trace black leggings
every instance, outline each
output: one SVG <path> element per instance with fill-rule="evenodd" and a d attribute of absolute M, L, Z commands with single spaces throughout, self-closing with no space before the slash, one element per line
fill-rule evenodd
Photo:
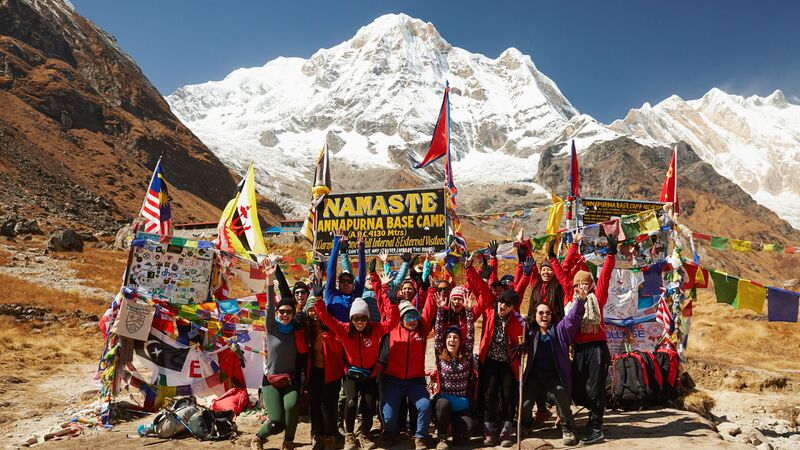
<path fill-rule="evenodd" d="M 329 383 L 325 383 L 325 369 L 313 367 L 312 366 L 309 379 L 309 398 L 312 434 L 327 436 L 335 436 L 337 433 L 337 421 L 338 413 L 337 409 L 338 395 L 341 388 L 341 380 L 337 380 Z"/>
<path fill-rule="evenodd" d="M 494 424 L 498 419 L 503 422 L 510 421 L 514 419 L 517 404 L 517 383 L 510 362 L 500 362 L 487 357 L 483 367 L 487 379 L 483 396 L 485 403 L 484 420 L 485 422 Z M 499 409 L 499 415 L 496 413 Z"/>
<path fill-rule="evenodd" d="M 343 383 L 346 397 L 345 410 L 345 431 L 348 433 L 353 433 L 355 428 L 356 413 L 361 412 L 361 432 L 367 434 L 371 431 L 378 390 L 376 379 L 372 378 L 361 381 L 356 381 L 345 376 Z M 361 397 L 360 408 L 358 412 L 359 400 L 359 395 Z"/>
<path fill-rule="evenodd" d="M 469 433 L 473 425 L 473 420 L 470 414 L 469 408 L 465 410 L 457 412 L 452 412 L 450 401 L 442 397 L 435 398 L 435 412 L 439 437 L 450 434 L 450 429 L 452 424 L 452 435 L 454 440 L 458 442 L 463 442 L 469 438 Z"/>
<path fill-rule="evenodd" d="M 592 429 L 601 430 L 602 428 L 606 397 L 606 385 L 608 370 L 610 362 L 610 354 L 606 342 L 590 342 L 574 345 L 574 356 L 572 366 L 573 390 L 572 394 L 573 400 L 577 405 L 586 407 L 589 411 L 589 424 Z"/>

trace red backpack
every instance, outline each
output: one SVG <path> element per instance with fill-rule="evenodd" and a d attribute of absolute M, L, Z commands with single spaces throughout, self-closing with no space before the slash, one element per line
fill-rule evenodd
<path fill-rule="evenodd" d="M 227 391 L 222 395 L 212 401 L 209 409 L 216 412 L 223 411 L 233 411 L 235 416 L 237 416 L 246 408 L 250 405 L 247 389 L 239 387 L 235 387 Z"/>

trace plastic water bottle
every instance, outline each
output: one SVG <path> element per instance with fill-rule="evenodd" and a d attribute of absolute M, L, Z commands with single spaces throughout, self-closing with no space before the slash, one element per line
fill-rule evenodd
<path fill-rule="evenodd" d="M 153 429 L 153 425 L 151 424 L 146 425 L 144 424 L 140 424 L 137 428 L 138 435 L 141 437 L 144 437 L 148 435 Z"/>

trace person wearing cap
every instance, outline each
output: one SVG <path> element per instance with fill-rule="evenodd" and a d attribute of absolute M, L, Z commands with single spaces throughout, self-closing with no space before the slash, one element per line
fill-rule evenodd
<path fill-rule="evenodd" d="M 376 295 L 383 303 L 384 318 L 379 322 L 369 322 L 369 308 L 363 299 L 356 298 L 349 309 L 350 319 L 349 323 L 340 321 L 331 315 L 323 303 L 317 302 L 314 307 L 318 317 L 342 342 L 346 363 L 343 382 L 346 398 L 344 413 L 345 419 L 345 450 L 355 450 L 359 445 L 362 450 L 374 449 L 376 444 L 369 439 L 374 413 L 374 406 L 377 393 L 376 373 L 375 368 L 380 350 L 380 340 L 384 335 L 397 326 L 400 316 L 397 304 L 391 303 L 382 286 L 383 282 L 373 270 L 370 276 Z M 354 434 L 359 399 L 361 399 L 361 426 L 358 435 Z"/>
<path fill-rule="evenodd" d="M 294 301 L 290 298 L 281 299 L 276 305 L 272 278 L 277 268 L 267 262 L 266 270 L 267 298 L 265 328 L 265 349 L 267 353 L 264 370 L 266 383 L 261 390 L 262 399 L 268 413 L 268 420 L 259 430 L 251 443 L 251 449 L 261 450 L 268 436 L 284 433 L 282 450 L 292 450 L 294 446 L 294 438 L 297 425 L 298 415 L 299 383 L 296 376 L 298 371 L 296 354 L 308 352 L 304 334 L 295 319 L 296 309 Z"/>
<path fill-rule="evenodd" d="M 605 438 L 602 431 L 606 397 L 606 383 L 610 359 L 604 322 L 603 311 L 608 298 L 608 291 L 611 275 L 614 268 L 618 242 L 615 236 L 607 236 L 608 245 L 604 261 L 596 284 L 588 271 L 580 270 L 574 275 L 572 282 L 572 290 L 565 299 L 565 310 L 567 314 L 585 294 L 585 311 L 582 317 L 580 328 L 575 338 L 573 349 L 572 374 L 573 382 L 573 400 L 577 405 L 586 407 L 589 411 L 589 430 L 580 442 L 585 445 L 600 442 Z M 568 252 L 576 253 L 583 233 L 576 233 Z M 564 271 L 568 273 L 574 268 L 568 265 L 565 257 Z M 573 257 L 577 264 L 578 259 Z"/>
<path fill-rule="evenodd" d="M 327 270 L 328 277 L 326 281 L 324 299 L 326 307 L 332 316 L 341 322 L 348 322 L 350 317 L 349 310 L 354 298 L 361 298 L 364 290 L 364 282 L 366 275 L 365 241 L 363 236 L 358 238 L 358 277 L 354 277 L 352 273 L 343 271 L 336 277 L 337 263 L 340 247 L 348 242 L 347 236 L 343 230 L 333 232 L 334 237 L 333 244 Z"/>
<path fill-rule="evenodd" d="M 425 358 L 427 339 L 431 331 L 437 307 L 434 297 L 436 290 L 432 288 L 428 289 L 424 308 L 421 314 L 408 299 L 416 296 L 415 292 L 402 293 L 407 284 L 402 284 L 398 293 L 400 299 L 400 324 L 390 331 L 388 336 L 389 354 L 383 377 L 382 410 L 387 440 L 391 442 L 399 437 L 400 405 L 403 398 L 407 398 L 410 404 L 416 407 L 417 414 L 415 440 L 417 449 L 426 448 L 425 441 L 428 437 L 428 430 L 430 423 L 430 401 L 425 381 Z"/>
<path fill-rule="evenodd" d="M 451 300 L 453 294 L 460 296 L 461 307 L 466 317 L 466 328 L 463 332 L 458 324 L 448 325 L 446 319 L 449 300 L 442 293 L 436 292 L 436 301 L 439 307 L 437 313 L 434 344 L 436 360 L 436 375 L 438 392 L 433 401 L 438 431 L 438 439 L 437 450 L 445 450 L 449 448 L 448 438 L 452 430 L 453 445 L 463 445 L 468 441 L 473 423 L 470 413 L 470 380 L 477 369 L 472 351 L 474 343 L 474 323 L 472 313 L 475 296 L 469 295 L 464 298 L 463 286 L 460 291 L 455 288 L 451 293 Z"/>
<path fill-rule="evenodd" d="M 487 280 L 495 296 L 500 296 L 504 290 L 512 290 L 517 293 L 518 302 L 514 307 L 519 310 L 521 301 L 531 281 L 531 276 L 532 272 L 535 267 L 535 262 L 532 257 L 532 249 L 530 241 L 522 241 L 522 229 L 518 236 L 519 242 L 514 244 L 517 248 L 518 260 L 514 275 L 507 274 L 498 280 L 498 270 L 497 252 L 499 245 L 496 241 L 491 241 L 487 246 L 490 257 L 488 263 L 492 270 L 488 280 Z"/>
<path fill-rule="evenodd" d="M 479 358 L 481 365 L 481 372 L 478 378 L 484 378 L 482 398 L 486 406 L 484 413 L 484 445 L 495 445 L 500 441 L 501 446 L 510 447 L 513 443 L 510 436 L 517 403 L 517 385 L 520 375 L 520 361 L 517 349 L 523 338 L 524 329 L 522 317 L 514 310 L 519 301 L 517 294 L 513 289 L 506 290 L 496 297 L 487 284 L 473 267 L 474 255 L 465 262 L 467 280 L 470 286 L 479 293 L 478 302 L 473 309 L 474 318 L 485 313 L 482 336 L 479 348 Z M 498 437 L 498 421 L 501 425 Z"/>
<path fill-rule="evenodd" d="M 333 332 L 320 321 L 314 306 L 317 301 L 316 297 L 310 297 L 306 303 L 303 310 L 306 314 L 306 320 L 305 333 L 309 348 L 308 369 L 309 404 L 313 443 L 312 450 L 336 450 L 338 392 L 341 388 L 341 380 L 344 375 L 344 361 L 342 344 Z"/>

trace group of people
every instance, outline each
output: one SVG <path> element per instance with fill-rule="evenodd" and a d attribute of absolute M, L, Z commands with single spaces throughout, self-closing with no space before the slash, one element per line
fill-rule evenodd
<path fill-rule="evenodd" d="M 542 425 L 552 417 L 547 405 L 554 400 L 565 446 L 578 444 L 571 406 L 572 402 L 589 410 L 589 427 L 580 443 L 588 444 L 602 441 L 606 379 L 610 358 L 602 316 L 618 242 L 609 235 L 605 261 L 595 283 L 577 249 L 583 235 L 576 233 L 563 261 L 557 259 L 553 240 L 548 247 L 548 259 L 535 264 L 531 242 L 521 239 L 516 243 L 519 261 L 514 274 L 498 278 L 497 242 L 489 243 L 487 255 L 472 254 L 465 262 L 466 280 L 462 286 L 432 276 L 428 257 L 418 266 L 416 257 L 405 253 L 399 270 L 392 272 L 387 255 L 379 255 L 384 264 L 384 275 L 378 276 L 374 257 L 367 265 L 363 237 L 357 240 L 358 267 L 355 275 L 345 249 L 351 244 L 344 232 L 336 232 L 325 278 L 318 268 L 309 283 L 297 282 L 291 289 L 277 265 L 267 263 L 268 289 L 267 297 L 265 381 L 260 393 L 269 418 L 251 441 L 253 449 L 262 449 L 267 437 L 283 433 L 283 449 L 293 449 L 301 395 L 307 392 L 314 449 L 335 450 L 342 425 L 345 450 L 378 448 L 372 424 L 377 412 L 383 448 L 398 442 L 403 426 L 414 436 L 417 450 L 433 444 L 428 428 L 435 422 L 437 450 L 465 444 L 482 428 L 485 445 L 511 446 L 515 418 L 526 431 Z M 436 367 L 426 367 L 426 347 L 432 332 Z M 475 325 L 482 318 L 482 334 L 476 355 L 474 351 Z M 526 317 L 519 311 L 529 286 L 531 293 Z M 276 279 L 280 294 L 277 300 L 272 281 Z M 432 397 L 427 379 L 433 381 Z M 337 260 L 343 268 L 337 275 Z M 474 265 L 480 258 L 483 268 Z"/>

